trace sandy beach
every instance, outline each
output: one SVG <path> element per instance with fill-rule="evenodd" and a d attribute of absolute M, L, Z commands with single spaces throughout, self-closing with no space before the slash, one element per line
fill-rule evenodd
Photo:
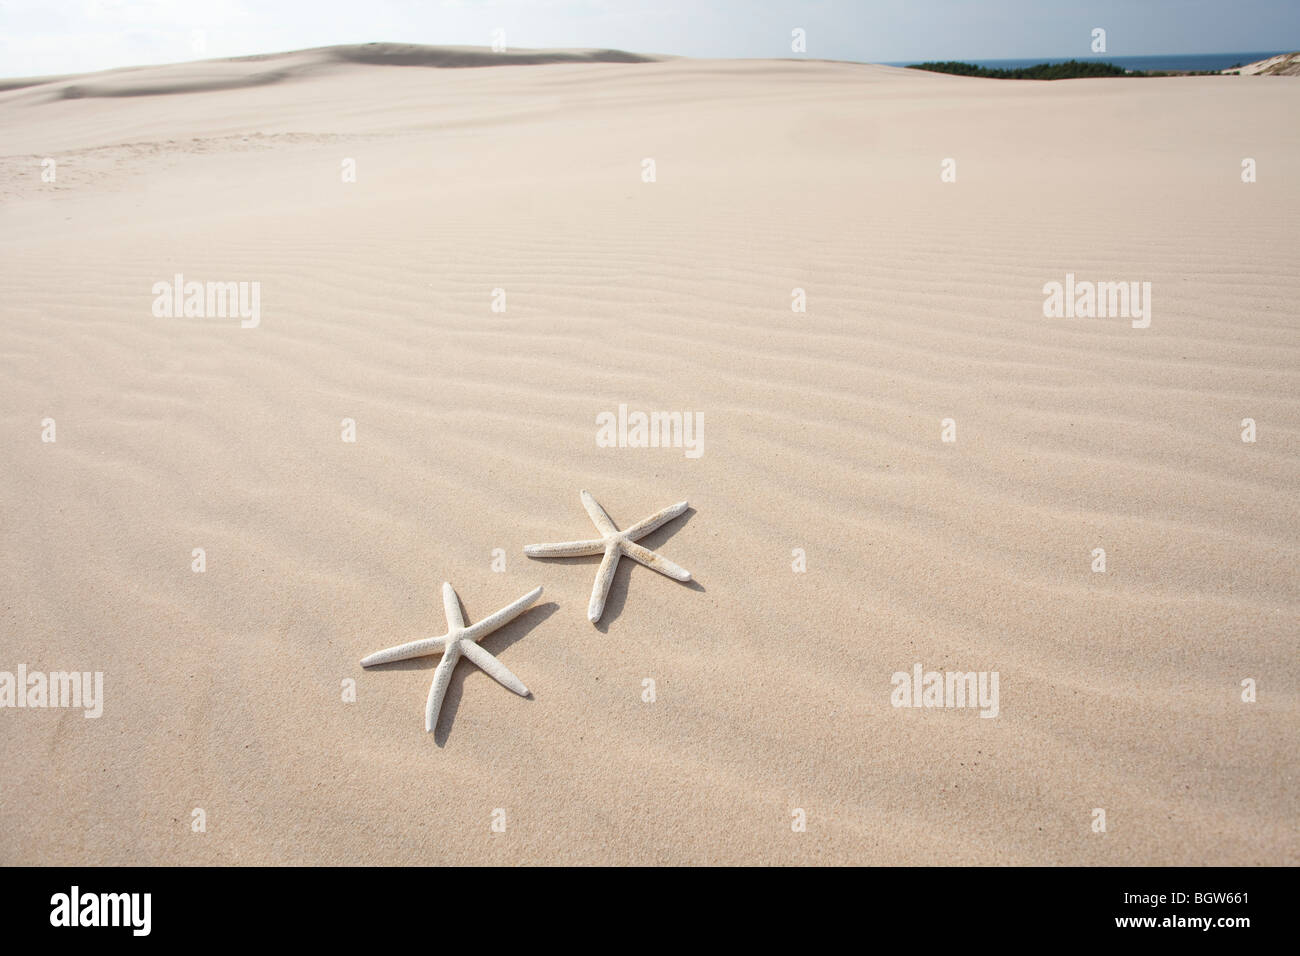
<path fill-rule="evenodd" d="M 1297 758 L 1300 747 L 1300 321 L 1296 223 L 1300 220 L 1300 78 L 1260 76 L 998 81 L 832 61 L 719 60 L 524 50 L 493 66 L 486 51 L 376 46 L 110 71 L 6 87 L 0 94 L 0 388 L 1 672 L 102 672 L 102 714 L 45 706 L 0 709 L 0 864 L 1297 864 Z M 524 699 L 462 661 L 432 734 L 422 719 L 437 656 L 363 670 L 365 654 L 444 631 L 444 580 L 476 622 L 541 584 L 539 603 L 482 644 L 532 690 Z M 641 542 L 693 573 L 685 584 L 624 559 L 597 625 L 586 614 L 599 557 L 532 561 L 524 545 L 595 537 L 583 488 L 623 527 L 683 499 L 691 509 Z M 899 707 L 895 675 L 996 672 L 997 707 Z M 1044 315 L 1046 284 L 1150 283 L 1141 314 Z M 696 449 L 598 441 L 599 416 L 678 413 L 695 426 Z M 236 285 L 246 310 L 188 316 L 176 279 Z"/>

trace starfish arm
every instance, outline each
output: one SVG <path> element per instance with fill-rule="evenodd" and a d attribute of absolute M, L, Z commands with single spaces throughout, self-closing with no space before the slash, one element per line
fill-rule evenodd
<path fill-rule="evenodd" d="M 464 656 L 505 687 L 522 696 L 527 696 L 529 692 L 525 685 L 508 669 L 491 654 L 476 644 L 467 642 L 462 645 Z"/>
<path fill-rule="evenodd" d="M 619 546 L 615 544 L 607 548 L 603 559 L 599 567 L 593 588 L 588 611 L 589 620 L 594 623 L 598 621 L 603 614 L 606 598 L 614 576 L 621 550 Z"/>
<path fill-rule="evenodd" d="M 367 667 L 431 655 L 444 649 L 446 640 L 446 635 L 439 637 L 419 640 L 381 650 L 367 656 L 361 660 L 361 666 Z"/>
<path fill-rule="evenodd" d="M 461 611 L 457 594 L 448 581 L 443 583 L 443 596 L 444 608 L 449 632 L 466 627 Z"/>
<path fill-rule="evenodd" d="M 616 534 L 618 530 L 614 523 L 602 507 L 589 492 L 582 490 L 580 496 L 583 504 L 596 527 L 603 535 Z"/>
<path fill-rule="evenodd" d="M 685 569 L 666 559 L 657 553 L 631 542 L 626 542 L 623 547 L 626 554 L 631 558 L 642 564 L 667 576 L 683 582 L 691 580 L 691 573 Z"/>
<path fill-rule="evenodd" d="M 624 533 L 631 540 L 636 540 L 652 532 L 685 512 L 689 506 L 688 501 L 681 501 L 635 524 Z"/>
<path fill-rule="evenodd" d="M 453 670 L 460 656 L 459 642 L 446 652 L 436 669 L 426 705 L 426 732 L 432 732 L 436 724 L 439 712 L 448 687 Z"/>
<path fill-rule="evenodd" d="M 524 553 L 531 557 L 563 557 L 592 555 L 602 553 L 605 547 L 604 539 L 587 540 L 557 543 L 528 545 L 524 547 Z"/>
<path fill-rule="evenodd" d="M 501 610 L 467 628 L 464 633 L 464 639 L 470 642 L 474 642 L 508 623 L 528 609 L 537 599 L 541 595 L 543 588 L 539 586 Z"/>

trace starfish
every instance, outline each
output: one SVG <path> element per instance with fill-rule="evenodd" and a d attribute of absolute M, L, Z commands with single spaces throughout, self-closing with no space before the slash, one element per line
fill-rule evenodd
<path fill-rule="evenodd" d="M 593 588 L 588 611 L 589 620 L 594 623 L 600 619 L 619 558 L 625 555 L 642 564 L 682 582 L 691 581 L 690 572 L 635 542 L 683 513 L 688 507 L 688 502 L 681 501 L 641 521 L 624 531 L 619 531 L 607 513 L 588 491 L 582 490 L 580 494 L 583 505 L 602 536 L 598 539 L 525 546 L 524 553 L 531 557 L 566 557 L 604 554 Z"/>
<path fill-rule="evenodd" d="M 362 659 L 361 666 L 365 667 L 442 653 L 442 659 L 436 670 L 426 705 L 425 723 L 426 733 L 433 730 L 455 665 L 463 655 L 507 688 L 522 696 L 530 693 L 521 681 L 492 655 L 477 644 L 480 639 L 508 623 L 528 609 L 543 592 L 540 586 L 484 620 L 467 627 L 461 613 L 457 594 L 449 583 L 443 582 L 443 599 L 448 631 L 444 636 L 418 640 L 375 652 Z"/>

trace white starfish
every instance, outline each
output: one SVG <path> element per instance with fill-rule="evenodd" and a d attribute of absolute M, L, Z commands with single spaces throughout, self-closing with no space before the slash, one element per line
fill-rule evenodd
<path fill-rule="evenodd" d="M 691 581 L 690 572 L 635 542 L 683 513 L 688 507 L 688 501 L 681 501 L 641 521 L 624 531 L 619 531 L 606 512 L 586 490 L 580 492 L 582 503 L 602 536 L 598 539 L 525 546 L 524 553 L 531 557 L 566 557 L 604 554 L 594 585 L 588 611 L 589 620 L 594 623 L 600 619 L 619 558 L 623 555 L 679 581 Z"/>
<path fill-rule="evenodd" d="M 426 706 L 425 724 L 427 733 L 433 730 L 455 665 L 463 655 L 507 688 L 522 696 L 530 694 L 523 683 L 491 654 L 477 645 L 477 641 L 508 623 L 528 609 L 543 592 L 540 586 L 484 620 L 467 627 L 461 613 L 457 594 L 449 583 L 443 582 L 443 596 L 448 632 L 443 636 L 418 640 L 379 651 L 362 658 L 361 665 L 365 667 L 426 656 L 441 652 L 443 656 L 436 670 Z"/>

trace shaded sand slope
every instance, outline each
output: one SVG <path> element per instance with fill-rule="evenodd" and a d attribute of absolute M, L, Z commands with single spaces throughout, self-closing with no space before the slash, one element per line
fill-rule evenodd
<path fill-rule="evenodd" d="M 513 69 L 411 69 L 320 59 L 287 81 L 175 95 L 62 98 L 36 86 L 0 94 L 1 432 L 6 458 L 0 490 L 3 668 L 103 670 L 107 702 L 100 720 L 57 710 L 0 712 L 0 862 L 446 862 L 1295 863 L 1300 386 L 1295 223 L 1300 207 L 1300 83 L 1224 77 L 1009 83 L 817 61 L 558 63 Z M 535 692 L 524 701 L 465 664 L 455 673 L 436 734 L 421 732 L 434 658 L 362 672 L 356 662 L 369 651 L 442 631 L 441 581 L 453 581 L 472 621 L 543 583 L 540 606 L 483 642 Z M 591 536 L 577 493 L 587 487 L 623 525 L 685 497 L 695 509 L 643 542 L 696 574 L 690 588 L 623 561 L 599 628 L 584 617 L 597 559 L 529 562 L 523 544 Z M 932 670 L 999 671 L 1000 714 L 890 707 L 891 675 L 918 662 Z M 261 282 L 261 323 L 153 317 L 151 285 L 180 271 L 189 279 Z M 1042 286 L 1065 277 L 1152 283 L 1151 328 L 1120 318 L 1044 319 Z M 705 452 L 597 447 L 595 418 L 618 407 L 702 413 Z M 138 87 L 201 81 L 232 64 L 131 71 Z M 1240 182 L 1242 158 L 1257 160 L 1258 183 Z M 1108 833 L 1090 831 L 1093 808 L 1106 808 Z M 1242 679 L 1258 681 L 1258 702 L 1240 701 Z M 956 419 L 957 443 L 939 441 L 943 418 Z M 57 443 L 40 442 L 44 417 L 57 420 Z M 957 160 L 957 182 L 939 181 L 943 158 Z M 190 832 L 193 808 L 207 811 L 207 833 Z M 1242 419 L 1258 422 L 1258 442 L 1240 441 Z M 340 441 L 341 419 L 356 420 L 356 444 Z M 807 291 L 808 312 L 790 311 L 793 288 Z M 40 181 L 43 158 L 57 161 L 57 182 Z"/>
<path fill-rule="evenodd" d="M 458 68 L 511 65 L 550 65 L 564 63 L 643 63 L 666 59 L 659 56 L 630 53 L 618 50 L 541 50 L 517 49 L 495 52 L 484 48 L 393 43 L 366 43 L 317 48 L 274 54 L 263 54 L 169 65 L 115 69 L 82 76 L 58 76 L 23 78 L 0 78 L 0 91 L 41 86 L 42 95 L 64 98 L 168 95 L 275 84 L 295 78 L 323 73 L 340 64 Z"/>

